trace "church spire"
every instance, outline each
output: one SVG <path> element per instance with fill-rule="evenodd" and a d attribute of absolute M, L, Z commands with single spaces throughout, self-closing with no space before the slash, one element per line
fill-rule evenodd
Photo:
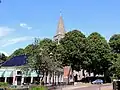
<path fill-rule="evenodd" d="M 60 18 L 58 23 L 56 35 L 54 36 L 54 40 L 58 42 L 59 44 L 60 39 L 64 37 L 65 33 L 64 23 L 63 20 L 61 10 L 60 12 Z"/>

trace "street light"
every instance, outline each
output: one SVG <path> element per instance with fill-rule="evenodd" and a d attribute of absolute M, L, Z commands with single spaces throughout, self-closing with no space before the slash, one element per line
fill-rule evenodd
<path fill-rule="evenodd" d="M 53 53 L 52 52 L 49 54 L 51 59 L 53 57 Z"/>
<path fill-rule="evenodd" d="M 52 60 L 53 57 L 53 53 L 51 51 L 49 55 Z M 54 87 L 54 70 L 53 73 L 53 80 L 52 84 Z"/>

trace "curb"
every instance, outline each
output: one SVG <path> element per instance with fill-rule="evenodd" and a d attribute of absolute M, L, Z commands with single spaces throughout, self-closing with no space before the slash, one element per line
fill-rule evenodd
<path fill-rule="evenodd" d="M 55 90 L 61 90 L 61 89 L 62 88 L 62 90 L 70 90 L 70 89 L 73 90 L 79 88 L 83 88 L 91 86 L 96 86 L 98 84 L 87 84 L 89 85 L 85 84 L 79 84 L 75 85 L 69 85 L 71 86 L 60 87 Z M 101 84 L 102 87 L 107 86 L 113 85 L 110 83 L 107 84 Z"/>

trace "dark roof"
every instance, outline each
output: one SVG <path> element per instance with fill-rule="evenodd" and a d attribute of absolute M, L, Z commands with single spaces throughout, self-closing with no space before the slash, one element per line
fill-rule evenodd
<path fill-rule="evenodd" d="M 27 56 L 25 55 L 19 55 L 21 56 L 16 56 L 12 58 L 11 59 L 6 61 L 3 63 L 2 62 L 2 66 L 20 66 L 26 64 L 27 58 Z"/>
<path fill-rule="evenodd" d="M 0 62 L 0 67 L 3 63 L 5 62 Z"/>

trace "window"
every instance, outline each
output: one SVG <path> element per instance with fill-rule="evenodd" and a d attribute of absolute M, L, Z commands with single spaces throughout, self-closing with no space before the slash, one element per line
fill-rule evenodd
<path fill-rule="evenodd" d="M 21 71 L 17 71 L 17 75 L 21 75 L 23 73 Z"/>

